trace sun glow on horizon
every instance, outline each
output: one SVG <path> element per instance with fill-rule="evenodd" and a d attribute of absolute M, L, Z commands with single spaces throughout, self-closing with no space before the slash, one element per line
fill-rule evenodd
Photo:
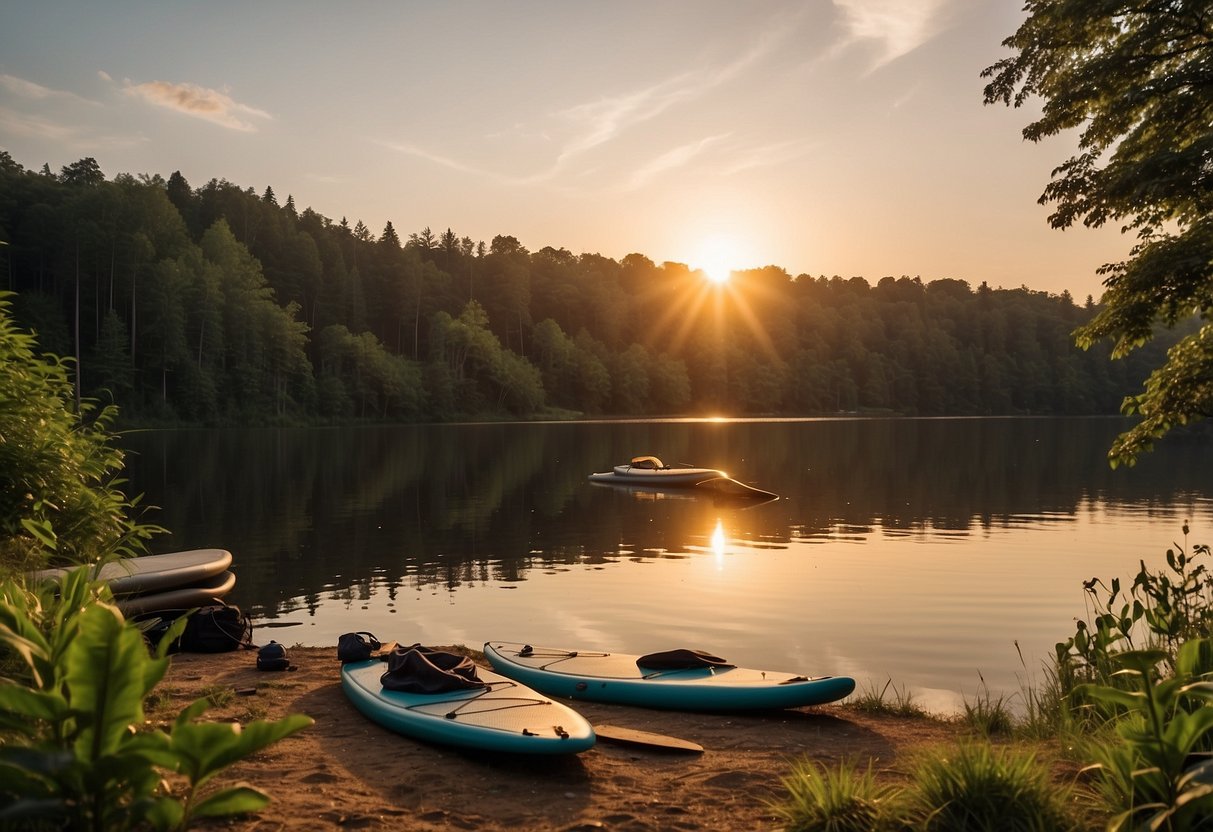
<path fill-rule="evenodd" d="M 703 272 L 706 279 L 717 286 L 728 283 L 734 271 L 739 270 L 740 248 L 736 240 L 730 237 L 718 235 L 703 239 L 699 244 L 692 262 L 693 267 Z"/>

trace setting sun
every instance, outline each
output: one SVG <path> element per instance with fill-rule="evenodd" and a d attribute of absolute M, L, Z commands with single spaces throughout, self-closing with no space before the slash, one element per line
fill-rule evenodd
<path fill-rule="evenodd" d="M 699 245 L 693 265 L 704 273 L 707 280 L 718 285 L 726 283 L 730 280 L 733 271 L 739 268 L 739 248 L 735 240 L 728 237 L 716 236 L 703 240 Z"/>

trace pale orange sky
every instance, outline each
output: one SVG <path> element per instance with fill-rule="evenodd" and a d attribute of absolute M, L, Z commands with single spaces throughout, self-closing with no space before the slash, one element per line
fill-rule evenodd
<path fill-rule="evenodd" d="M 8 5 L 0 33 L 0 145 L 25 167 L 60 166 L 90 155 L 107 174 L 182 172 L 195 188 L 216 177 L 262 192 L 266 186 L 335 220 L 364 221 L 377 235 L 389 219 L 402 237 L 427 226 L 482 240 L 509 233 L 533 251 L 548 245 L 620 258 L 631 252 L 699 267 L 779 265 L 791 273 L 950 278 L 1099 297 L 1098 265 L 1124 257 L 1131 242 L 1114 230 L 1050 230 L 1038 199 L 1053 168 L 1069 157 L 1072 136 L 1030 145 L 1019 134 L 1032 113 L 982 105 L 980 70 L 1007 54 L 999 44 L 1022 21 L 1021 3 L 1005 0 L 811 0 L 807 2 L 516 3 L 470 2 L 257 3 L 51 2 Z"/>

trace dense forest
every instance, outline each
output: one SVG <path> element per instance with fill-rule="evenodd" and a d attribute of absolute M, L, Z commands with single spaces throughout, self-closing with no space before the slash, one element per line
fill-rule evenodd
<path fill-rule="evenodd" d="M 74 357 L 80 393 L 119 403 L 126 419 L 212 423 L 420 420 L 573 412 L 591 415 L 699 413 L 812 415 L 862 411 L 923 415 L 1112 414 L 1158 362 L 1161 343 L 1112 363 L 1107 349 L 1078 350 L 1070 333 L 1096 313 L 1091 297 L 1080 307 L 1070 296 L 944 279 L 793 276 L 776 266 L 738 272 L 722 287 L 684 266 L 630 253 L 621 260 L 549 247 L 532 252 L 506 234 L 485 242 L 425 228 L 402 237 L 389 221 L 380 233 L 279 200 L 270 186 L 260 193 L 216 178 L 196 189 L 178 174 L 106 177 L 92 157 L 63 167 L 60 172 L 27 170 L 0 150 L 0 287 L 14 292 L 14 314 L 48 352 Z"/>

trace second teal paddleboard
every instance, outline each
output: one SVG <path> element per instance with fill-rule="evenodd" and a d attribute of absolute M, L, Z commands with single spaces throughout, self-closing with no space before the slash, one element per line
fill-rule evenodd
<path fill-rule="evenodd" d="M 542 647 L 509 642 L 487 642 L 483 653 L 496 671 L 547 694 L 568 698 L 665 709 L 695 711 L 725 711 L 775 709 L 824 704 L 842 699 L 854 691 L 855 685 L 853 678 L 837 676 L 812 677 L 799 674 L 724 666 L 671 669 L 654 669 L 638 666 L 636 655 Z"/>

